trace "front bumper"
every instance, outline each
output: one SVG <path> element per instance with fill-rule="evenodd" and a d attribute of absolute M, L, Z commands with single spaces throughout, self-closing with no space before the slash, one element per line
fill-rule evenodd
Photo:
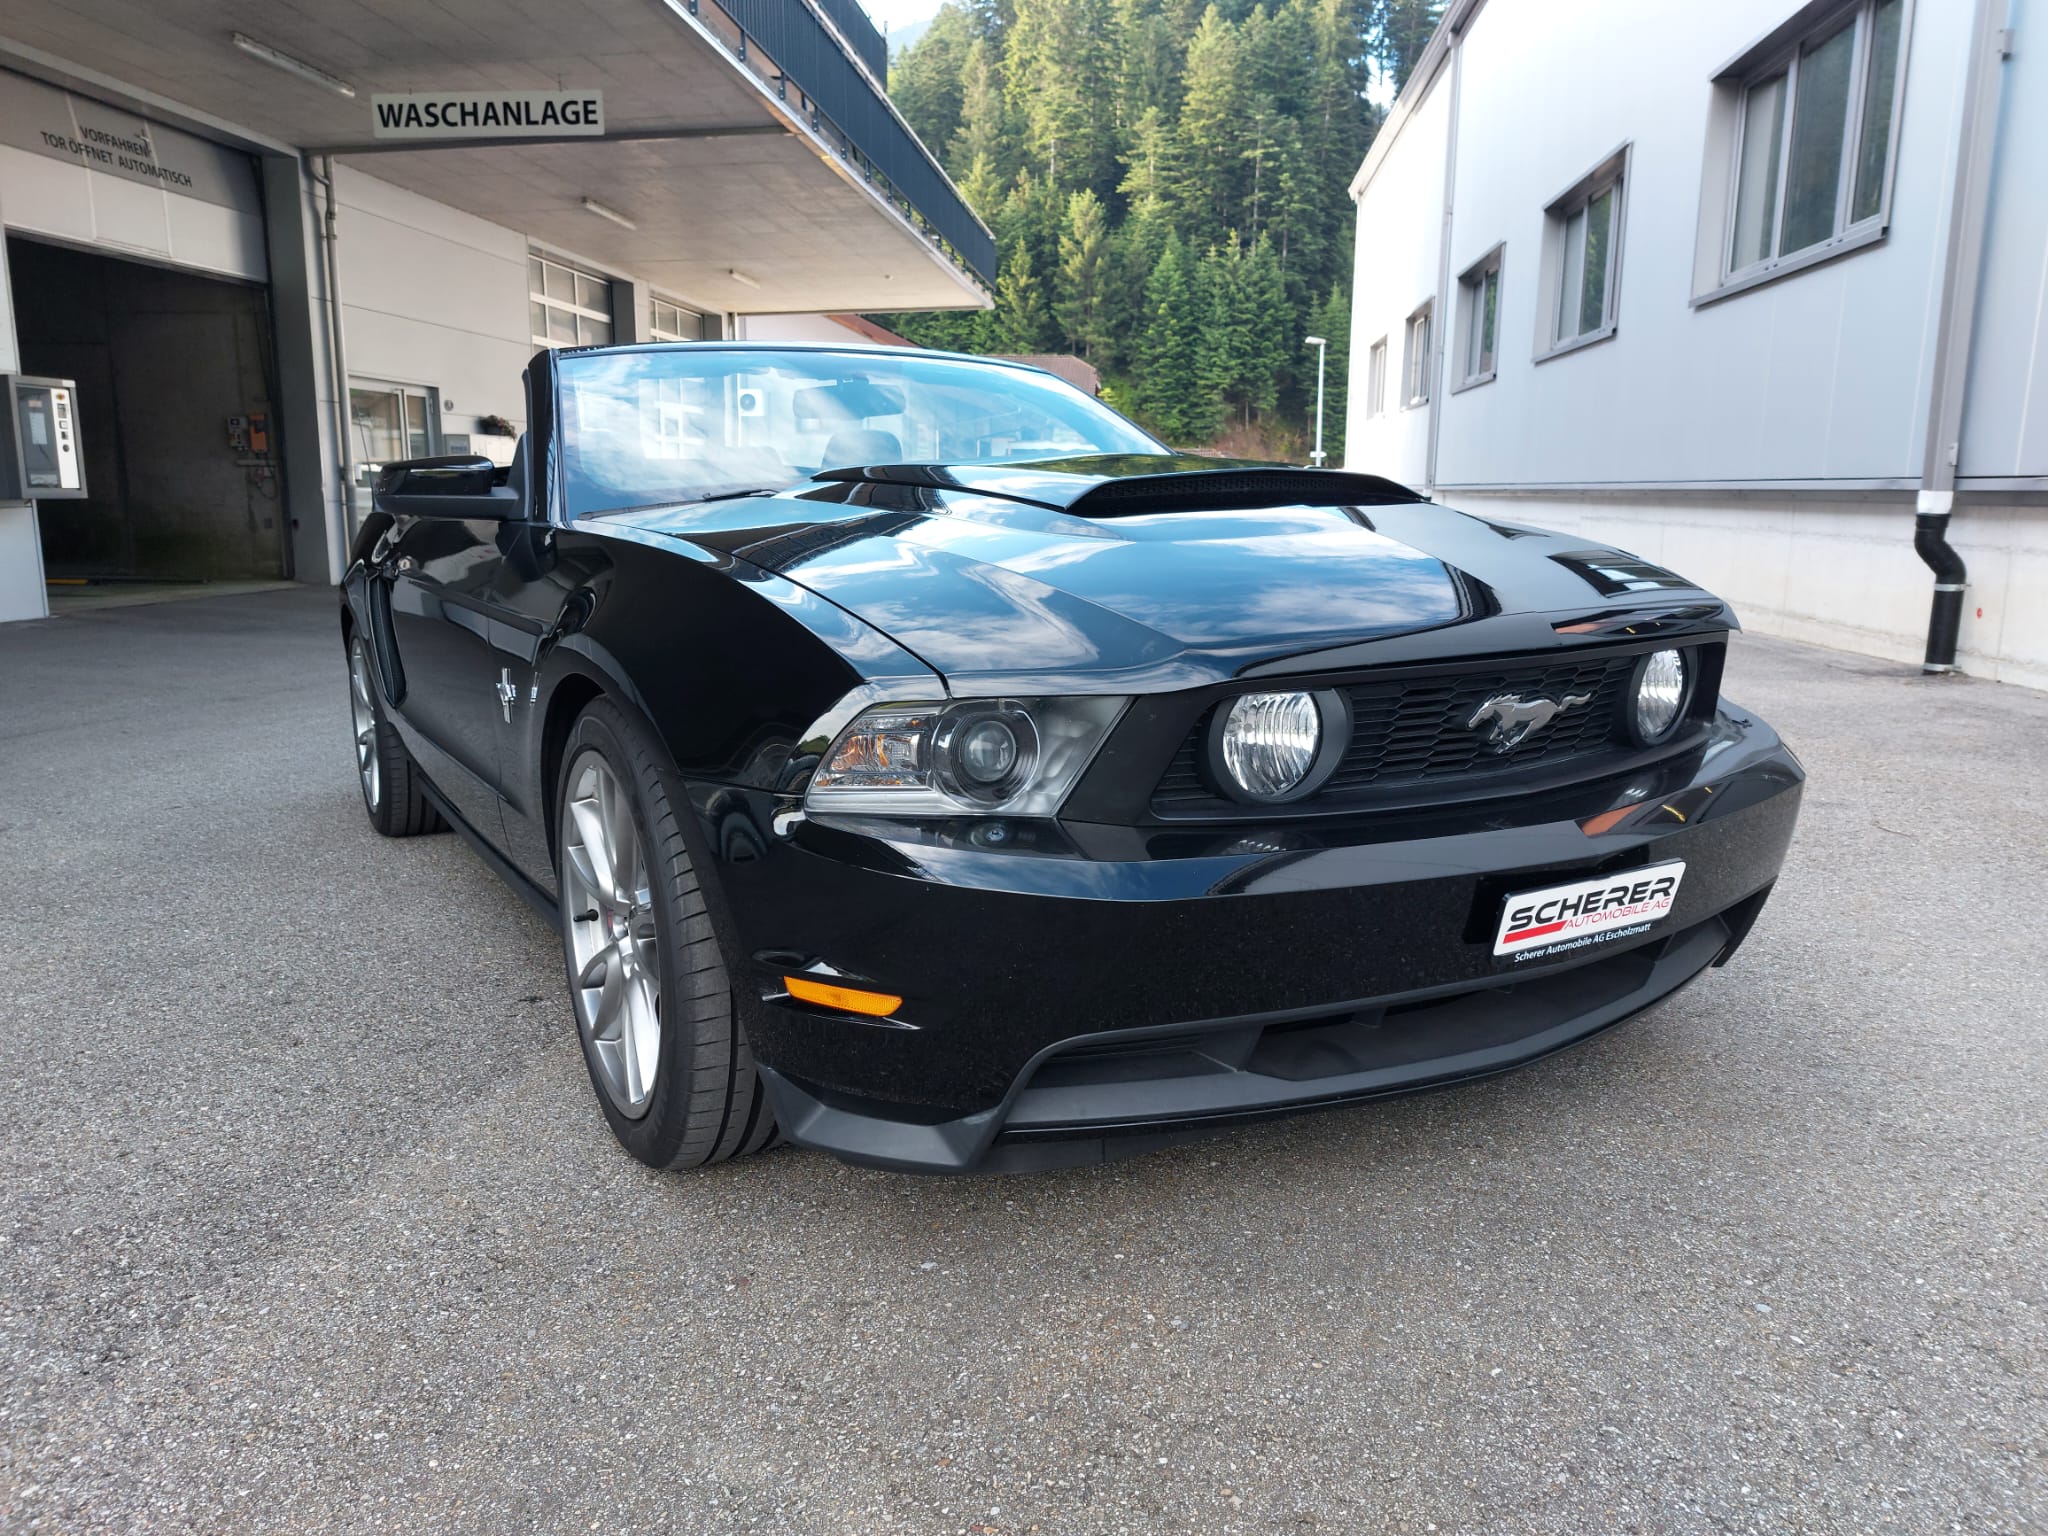
<path fill-rule="evenodd" d="M 794 1140 L 858 1163 L 915 1171 L 1009 1170 L 1097 1161 L 1227 1124 L 1437 1085 L 1508 1069 L 1574 1043 L 1651 1005 L 1735 951 L 1761 907 L 1789 846 L 1804 773 L 1764 723 L 1725 705 L 1703 747 L 1651 771 L 1524 800 L 1313 827 L 1139 828 L 981 821 L 929 826 L 773 817 L 789 808 L 766 795 L 693 785 L 704 852 L 718 867 L 713 906 L 729 954 L 752 968 L 734 979 L 744 1021 L 782 1128 Z M 1493 932 L 1508 894 L 1674 859 L 1688 865 L 1672 914 L 1648 930 L 1548 956 L 1494 958 Z M 884 1021 L 831 1012 L 790 1000 L 780 978 L 807 972 L 901 995 L 904 1005 Z"/>

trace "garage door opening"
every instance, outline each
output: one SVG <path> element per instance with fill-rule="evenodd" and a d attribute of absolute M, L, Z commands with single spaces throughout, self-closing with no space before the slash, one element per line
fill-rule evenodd
<path fill-rule="evenodd" d="M 23 373 L 75 379 L 88 499 L 46 503 L 38 512 L 45 571 L 54 583 L 79 580 L 150 582 L 273 580 L 290 575 L 274 417 L 273 353 L 265 288 L 11 236 L 7 256 Z"/>

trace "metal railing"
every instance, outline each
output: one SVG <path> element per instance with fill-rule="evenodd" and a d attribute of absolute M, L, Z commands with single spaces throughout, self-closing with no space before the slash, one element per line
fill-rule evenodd
<path fill-rule="evenodd" d="M 850 46 L 854 48 L 876 79 L 886 86 L 888 67 L 888 44 L 857 0 L 818 0 L 820 7 Z"/>
<path fill-rule="evenodd" d="M 842 140 L 842 154 L 882 187 L 910 220 L 936 238 L 961 264 L 993 286 L 998 266 L 994 239 L 824 23 L 804 0 L 714 0 L 714 4 L 740 31 L 740 56 L 749 58 L 754 43 L 773 63 L 765 72 L 788 100 L 808 111 L 813 128 Z M 841 10 L 855 13 L 880 52 L 881 40 L 853 0 L 820 0 L 849 46 L 867 54 L 867 44 L 838 17 Z M 874 79 L 886 80 L 885 58 Z"/>

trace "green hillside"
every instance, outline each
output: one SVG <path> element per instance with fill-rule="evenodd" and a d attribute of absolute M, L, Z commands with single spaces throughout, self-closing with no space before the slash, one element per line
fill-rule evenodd
<path fill-rule="evenodd" d="M 1331 340 L 1326 445 L 1340 452 L 1354 210 L 1345 191 L 1381 118 L 1367 91 L 1388 100 L 1427 41 L 1440 0 L 1283 0 L 1278 5 L 1160 0 L 953 0 L 891 66 L 891 96 L 997 236 L 1001 267 L 993 311 L 874 317 L 920 343 L 975 352 L 1075 351 L 1104 371 L 1106 396 L 1178 445 L 1228 444 L 1299 456 L 1314 403 L 1315 353 L 1301 339 L 1315 333 Z"/>

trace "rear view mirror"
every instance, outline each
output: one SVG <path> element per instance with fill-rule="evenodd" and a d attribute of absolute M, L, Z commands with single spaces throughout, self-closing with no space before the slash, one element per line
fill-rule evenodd
<path fill-rule="evenodd" d="M 483 456 L 462 454 L 416 459 L 389 463 L 378 473 L 372 503 L 379 510 L 400 516 L 501 520 L 518 515 L 521 501 L 516 491 L 503 483 L 504 471 Z"/>
<path fill-rule="evenodd" d="M 795 391 L 792 400 L 792 410 L 798 430 L 818 430 L 847 426 L 873 418 L 900 414 L 905 408 L 905 396 L 900 388 L 860 377 Z"/>

